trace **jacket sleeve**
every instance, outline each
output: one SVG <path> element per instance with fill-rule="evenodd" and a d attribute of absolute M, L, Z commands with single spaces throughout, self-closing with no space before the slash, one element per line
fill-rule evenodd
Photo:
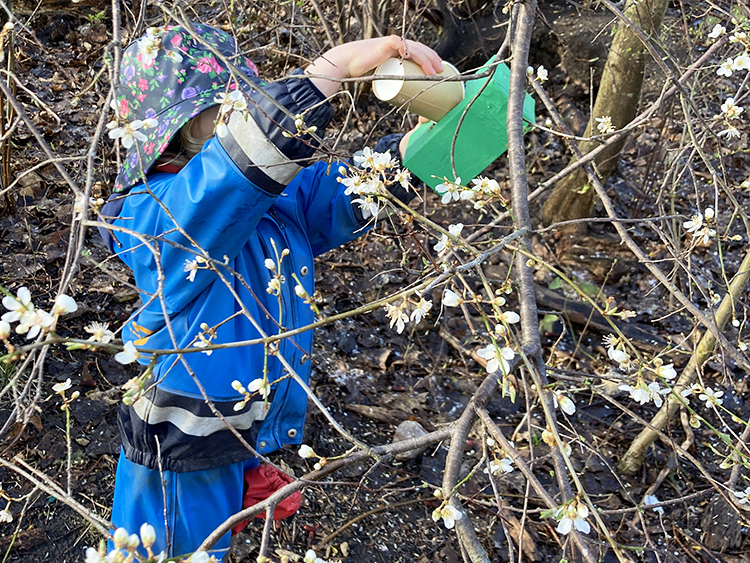
<path fill-rule="evenodd" d="M 232 159 L 249 180 L 271 193 L 279 194 L 301 170 L 316 149 L 316 142 L 308 135 L 298 136 L 294 116 L 302 115 L 306 127 L 314 126 L 321 134 L 332 118 L 333 110 L 323 95 L 308 78 L 289 78 L 278 82 L 268 83 L 258 82 L 264 92 L 287 110 L 287 113 L 256 90 L 251 95 L 251 102 L 248 107 L 248 112 L 232 111 L 227 124 L 228 133 L 219 137 L 219 141 Z M 302 75 L 303 71 L 298 69 L 292 75 Z"/>
<path fill-rule="evenodd" d="M 216 140 L 212 139 L 178 174 L 156 174 L 149 177 L 149 194 L 143 185 L 135 187 L 125 199 L 115 226 L 123 227 L 139 233 L 159 238 L 158 245 L 161 267 L 164 274 L 163 289 L 169 315 L 181 311 L 216 278 L 216 273 L 199 268 L 192 282 L 188 280 L 184 265 L 196 259 L 197 255 L 177 247 L 173 243 L 198 252 L 188 238 L 177 230 L 177 225 L 214 259 L 222 261 L 227 257 L 231 262 L 250 238 L 260 219 L 276 199 L 276 195 L 259 188 L 245 177 Z M 117 238 L 122 244 L 118 254 L 132 270 L 145 303 L 159 289 L 155 254 L 143 242 L 141 237 L 117 232 Z M 147 323 L 150 328 L 164 324 L 161 304 L 154 300 L 141 314 L 141 324 Z"/>
<path fill-rule="evenodd" d="M 331 164 L 321 161 L 304 169 L 289 186 L 288 193 L 296 195 L 300 213 L 305 224 L 308 238 L 314 257 L 359 237 L 369 229 L 367 222 L 359 219 L 351 202 L 351 196 L 345 194 L 345 186 L 338 181 L 341 163 L 335 162 Z"/>
<path fill-rule="evenodd" d="M 364 216 L 358 204 L 353 204 L 352 200 L 360 197 L 354 194 L 344 195 L 345 186 L 338 181 L 340 163 L 327 164 L 323 162 L 319 162 L 300 173 L 295 179 L 304 214 L 313 251 L 316 256 L 357 238 L 366 232 L 372 225 L 371 216 Z M 389 152 L 397 158 L 400 166 L 401 162 L 398 146 L 404 135 L 399 133 L 385 136 L 375 145 L 374 152 Z M 391 183 L 387 189 L 396 197 L 406 204 L 417 195 L 414 189 L 407 190 L 397 183 Z"/>

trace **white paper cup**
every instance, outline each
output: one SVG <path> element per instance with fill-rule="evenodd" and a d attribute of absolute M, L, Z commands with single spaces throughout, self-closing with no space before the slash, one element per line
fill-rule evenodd
<path fill-rule="evenodd" d="M 396 106 L 405 106 L 409 111 L 437 122 L 464 99 L 464 86 L 462 81 L 451 81 L 447 82 L 391 79 L 374 80 L 372 85 L 373 91 L 379 99 Z M 392 58 L 380 65 L 375 71 L 376 75 L 413 76 L 425 76 L 420 66 L 411 61 Z M 454 66 L 442 60 L 444 70 L 437 76 L 446 77 L 456 76 L 460 73 Z"/>

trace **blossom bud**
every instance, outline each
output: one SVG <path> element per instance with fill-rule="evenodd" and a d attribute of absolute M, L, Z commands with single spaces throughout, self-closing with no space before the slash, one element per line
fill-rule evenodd
<path fill-rule="evenodd" d="M 195 551 L 189 559 L 189 563 L 209 563 L 210 559 L 208 553 L 204 551 Z"/>
<path fill-rule="evenodd" d="M 52 311 L 52 315 L 61 315 L 74 312 L 78 309 L 78 305 L 73 298 L 69 296 L 64 294 L 60 294 L 56 299 Z"/>
<path fill-rule="evenodd" d="M 266 268 L 272 271 L 275 271 L 276 267 L 276 265 L 274 261 L 270 258 L 266 258 L 264 262 Z"/>
<path fill-rule="evenodd" d="M 302 286 L 298 284 L 299 285 L 296 285 L 294 289 L 295 293 L 298 297 L 302 298 L 306 297 L 306 292 Z"/>
<path fill-rule="evenodd" d="M 314 563 L 317 557 L 315 551 L 311 550 L 307 551 L 303 560 L 304 563 Z"/>
<path fill-rule="evenodd" d="M 106 560 L 107 563 L 124 563 L 126 558 L 124 553 L 118 549 L 114 549 L 107 555 Z"/>
<path fill-rule="evenodd" d="M 7 340 L 10 334 L 10 330 L 11 330 L 10 324 L 6 321 L 4 320 L 0 320 L 0 340 Z"/>
<path fill-rule="evenodd" d="M 140 544 L 140 540 L 137 534 L 133 533 L 128 537 L 127 544 L 127 551 L 131 552 L 136 550 Z"/>
<path fill-rule="evenodd" d="M 147 523 L 144 523 L 140 529 L 140 533 L 141 541 L 143 545 L 146 549 L 150 548 L 154 543 L 156 538 L 155 531 L 154 527 Z"/>
<path fill-rule="evenodd" d="M 206 332 L 210 330 L 210 326 L 206 323 L 204 322 L 200 324 L 200 327 L 202 331 Z"/>
<path fill-rule="evenodd" d="M 286 248 L 282 250 L 281 256 L 284 257 L 290 254 L 290 252 L 288 248 Z"/>
<path fill-rule="evenodd" d="M 300 448 L 298 453 L 300 457 L 304 458 L 305 459 L 313 457 L 317 457 L 314 451 L 310 446 L 303 444 Z"/>
<path fill-rule="evenodd" d="M 74 391 L 71 395 L 70 399 L 72 400 L 76 400 L 80 396 L 80 392 L 78 391 Z"/>
<path fill-rule="evenodd" d="M 93 547 L 87 547 L 85 551 L 85 563 L 103 563 L 104 559 L 98 550 Z"/>
<path fill-rule="evenodd" d="M 113 536 L 113 542 L 116 549 L 120 549 L 124 548 L 127 544 L 129 535 L 127 529 L 120 527 L 115 532 Z"/>

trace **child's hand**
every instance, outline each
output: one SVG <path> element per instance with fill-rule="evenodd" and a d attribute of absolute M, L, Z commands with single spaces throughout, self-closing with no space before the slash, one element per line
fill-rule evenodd
<path fill-rule="evenodd" d="M 443 70 L 440 57 L 430 48 L 418 42 L 408 40 L 404 41 L 397 35 L 352 42 L 335 47 L 313 62 L 305 71 L 309 74 L 318 74 L 340 79 L 363 76 L 390 58 L 400 56 L 410 59 L 419 65 L 427 75 L 435 75 Z M 334 94 L 340 88 L 340 82 L 315 77 L 310 78 L 319 90 L 327 96 Z"/>
<path fill-rule="evenodd" d="M 399 150 L 401 157 L 402 161 L 403 161 L 408 143 L 411 136 L 422 124 L 430 122 L 430 119 L 420 116 L 417 125 L 412 129 L 406 133 L 399 143 Z"/>

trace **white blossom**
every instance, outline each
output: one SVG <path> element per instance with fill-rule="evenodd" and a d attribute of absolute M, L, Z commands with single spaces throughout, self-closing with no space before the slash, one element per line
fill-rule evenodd
<path fill-rule="evenodd" d="M 397 171 L 394 178 L 395 182 L 400 184 L 403 188 L 407 189 L 409 187 L 409 183 L 411 179 L 411 174 L 409 170 L 405 168 L 402 168 Z"/>
<path fill-rule="evenodd" d="M 750 487 L 748 487 L 743 491 L 732 491 L 733 495 L 737 498 L 737 502 L 742 505 L 750 503 Z"/>
<path fill-rule="evenodd" d="M 247 388 L 250 393 L 259 392 L 264 399 L 268 397 L 271 391 L 271 384 L 267 379 L 263 378 L 259 378 L 252 381 L 248 384 Z"/>
<path fill-rule="evenodd" d="M 177 64 L 181 63 L 183 59 L 182 55 L 178 52 L 177 51 L 165 50 L 165 53 L 166 57 L 170 59 L 173 63 Z"/>
<path fill-rule="evenodd" d="M 109 324 L 107 323 L 92 322 L 92 323 L 84 327 L 84 331 L 85 331 L 92 335 L 88 340 L 91 341 L 106 344 L 114 339 L 114 333 L 108 329 Z"/>
<path fill-rule="evenodd" d="M 654 371 L 656 375 L 668 380 L 674 379 L 678 375 L 672 363 L 668 364 L 660 365 L 656 367 Z"/>
<path fill-rule="evenodd" d="M 75 300 L 71 297 L 65 294 L 59 294 L 56 299 L 52 309 L 52 314 L 57 316 L 72 313 L 78 310 L 78 306 Z"/>
<path fill-rule="evenodd" d="M 734 67 L 734 62 L 732 58 L 728 58 L 728 59 L 721 63 L 716 73 L 720 76 L 728 77 L 732 75 L 733 65 Z"/>
<path fill-rule="evenodd" d="M 317 457 L 313 449 L 309 445 L 302 444 L 299 449 L 298 455 L 304 459 L 313 457 Z"/>
<path fill-rule="evenodd" d="M 726 28 L 720 24 L 716 24 L 708 35 L 707 37 L 712 39 L 716 39 L 717 38 L 726 32 Z"/>
<path fill-rule="evenodd" d="M 500 316 L 501 320 L 509 324 L 514 324 L 520 322 L 520 316 L 516 312 L 510 311 L 505 311 Z"/>
<path fill-rule="evenodd" d="M 445 289 L 443 295 L 442 301 L 443 305 L 450 307 L 454 307 L 459 305 L 463 303 L 463 299 L 456 293 L 449 289 Z"/>
<path fill-rule="evenodd" d="M 116 122 L 110 122 L 107 126 L 110 130 L 108 134 L 109 138 L 113 139 L 121 139 L 122 144 L 125 149 L 129 149 L 133 146 L 135 139 L 141 142 L 145 142 L 148 139 L 146 135 L 140 131 L 146 124 L 141 120 L 133 120 L 135 121 L 125 123 L 122 127 L 118 127 Z"/>
<path fill-rule="evenodd" d="M 737 71 L 746 70 L 750 70 L 750 56 L 745 52 L 740 55 L 734 59 L 732 66 L 732 70 Z"/>
<path fill-rule="evenodd" d="M 735 126 L 731 126 L 726 129 L 718 133 L 718 136 L 721 137 L 725 136 L 728 138 L 740 138 L 741 134 L 739 130 Z"/>
<path fill-rule="evenodd" d="M 189 563 L 209 563 L 211 559 L 207 552 L 203 551 L 195 551 L 188 559 Z"/>
<path fill-rule="evenodd" d="M 724 103 L 721 106 L 722 113 L 726 116 L 727 119 L 732 120 L 737 118 L 741 115 L 745 108 L 735 105 L 733 97 L 728 97 Z"/>
<path fill-rule="evenodd" d="M 192 260 L 186 259 L 183 271 L 188 273 L 187 279 L 191 282 L 193 282 L 197 273 L 200 268 L 201 270 L 201 265 L 207 262 L 205 258 L 199 256 Z"/>
<path fill-rule="evenodd" d="M 461 185 L 461 178 L 459 176 L 452 182 L 446 179 L 444 183 L 437 185 L 434 189 L 441 197 L 441 203 L 446 204 L 452 200 L 457 201 L 460 199 Z"/>
<path fill-rule="evenodd" d="M 442 234 L 441 240 L 434 246 L 434 250 L 440 254 L 444 253 L 452 244 L 450 239 L 447 234 Z M 459 238 L 464 226 L 462 223 L 458 223 L 449 225 L 448 231 L 451 236 L 455 238 Z"/>
<path fill-rule="evenodd" d="M 661 389 L 658 382 L 653 382 L 647 385 L 641 380 L 634 387 L 624 384 L 619 386 L 619 389 L 625 391 L 629 392 L 631 399 L 642 405 L 646 404 L 652 400 L 657 407 L 661 407 L 663 403 L 662 395 L 670 394 L 671 390 L 670 388 Z"/>
<path fill-rule="evenodd" d="M 214 101 L 221 104 L 220 109 L 221 114 L 227 113 L 233 110 L 244 111 L 247 109 L 247 101 L 242 91 L 237 89 L 228 94 L 224 93 L 219 93 L 214 99 Z"/>
<path fill-rule="evenodd" d="M 132 533 L 128 538 L 127 547 L 127 551 L 131 552 L 136 550 L 140 544 L 140 540 L 138 534 Z"/>
<path fill-rule="evenodd" d="M 31 296 L 29 290 L 25 286 L 18 289 L 16 297 L 8 296 L 3 297 L 2 302 L 3 306 L 10 311 L 2 315 L 2 320 L 11 323 L 19 320 L 24 313 L 28 311 L 33 311 L 34 306 L 31 302 Z"/>
<path fill-rule="evenodd" d="M 616 130 L 612 122 L 611 116 L 610 115 L 594 118 L 597 123 L 597 130 L 602 134 L 607 134 L 612 133 Z"/>
<path fill-rule="evenodd" d="M 724 400 L 719 398 L 724 395 L 724 392 L 720 390 L 715 391 L 710 387 L 704 387 L 703 393 L 699 394 L 699 399 L 705 402 L 707 407 L 710 404 L 722 405 Z"/>
<path fill-rule="evenodd" d="M 26 310 L 22 315 L 19 323 L 16 328 L 16 332 L 20 334 L 26 334 L 26 339 L 31 339 L 37 336 L 41 331 L 49 328 L 55 322 L 55 317 L 43 310 L 39 309 Z"/>
<path fill-rule="evenodd" d="M 411 318 L 412 322 L 419 323 L 422 319 L 431 310 L 432 306 L 432 302 L 423 298 L 420 298 L 420 301 L 412 313 Z"/>
<path fill-rule="evenodd" d="M 198 335 L 199 340 L 196 341 L 191 345 L 196 348 L 205 348 L 211 344 L 210 340 L 207 339 L 201 334 Z M 209 356 L 213 353 L 213 350 L 202 350 L 201 354 L 202 353 Z"/>
<path fill-rule="evenodd" d="M 463 515 L 461 512 L 449 504 L 445 504 L 433 510 L 432 517 L 433 521 L 437 522 L 442 518 L 447 529 L 452 529 L 455 525 L 455 521 L 460 520 Z"/>
<path fill-rule="evenodd" d="M 569 415 L 573 415 L 576 411 L 576 406 L 573 400 L 567 396 L 553 389 L 552 393 L 555 406 L 560 408 L 564 412 Z"/>
<path fill-rule="evenodd" d="M 508 374 L 510 371 L 510 367 L 509 360 L 512 360 L 515 356 L 514 351 L 508 347 L 500 348 L 494 344 L 491 344 L 483 348 L 477 350 L 477 354 L 484 359 L 487 360 L 487 364 L 486 368 L 488 373 L 493 373 L 501 369 L 503 374 Z"/>
<path fill-rule="evenodd" d="M 490 473 L 495 474 L 499 472 L 506 473 L 513 472 L 512 460 L 509 458 L 504 458 L 500 460 L 495 459 L 490 462 L 488 467 L 484 468 L 484 473 Z"/>
<path fill-rule="evenodd" d="M 60 394 L 67 390 L 71 388 L 72 384 L 71 379 L 67 378 L 65 382 L 55 384 L 52 387 L 53 392 Z"/>
<path fill-rule="evenodd" d="M 589 514 L 589 509 L 585 504 L 579 501 L 576 501 L 566 506 L 559 507 L 555 514 L 555 518 L 559 520 L 557 528 L 558 533 L 566 535 L 574 528 L 587 535 L 590 531 L 590 526 L 586 519 Z"/>
<path fill-rule="evenodd" d="M 375 152 L 368 147 L 366 147 L 359 153 L 352 156 L 354 164 L 366 170 L 370 169 L 376 172 L 382 172 L 389 168 L 393 168 L 397 163 L 391 156 L 389 151 L 382 153 Z"/>
<path fill-rule="evenodd" d="M 352 204 L 358 204 L 363 216 L 363 219 L 367 219 L 378 215 L 380 210 L 377 199 L 370 197 L 363 197 L 363 198 L 352 199 Z"/>
<path fill-rule="evenodd" d="M 217 124 L 216 129 L 216 135 L 220 138 L 224 138 L 229 134 L 229 130 L 227 124 L 222 121 L 221 121 Z"/>
<path fill-rule="evenodd" d="M 405 328 L 405 324 L 409 321 L 409 317 L 402 307 L 395 306 L 387 302 L 384 306 L 386 309 L 386 315 L 390 320 L 390 328 L 393 328 L 394 324 L 396 325 L 397 333 L 401 334 Z"/>
<path fill-rule="evenodd" d="M 612 360 L 621 365 L 627 363 L 630 358 L 628 354 L 624 351 L 617 348 L 611 347 L 607 349 L 608 357 Z"/>
<path fill-rule="evenodd" d="M 129 364 L 135 361 L 141 357 L 134 344 L 132 341 L 127 341 L 124 346 L 124 350 L 120 352 L 115 355 L 115 360 L 122 364 Z"/>
<path fill-rule="evenodd" d="M 698 231 L 702 227 L 703 223 L 703 215 L 700 213 L 692 216 L 690 220 L 683 223 L 683 227 L 685 228 L 687 233 L 694 233 Z"/>
<path fill-rule="evenodd" d="M 162 44 L 161 38 L 162 34 L 158 33 L 159 28 L 148 28 L 146 34 L 138 43 L 138 50 L 141 57 L 141 63 L 147 67 L 153 65 L 154 62 L 160 51 Z"/>

